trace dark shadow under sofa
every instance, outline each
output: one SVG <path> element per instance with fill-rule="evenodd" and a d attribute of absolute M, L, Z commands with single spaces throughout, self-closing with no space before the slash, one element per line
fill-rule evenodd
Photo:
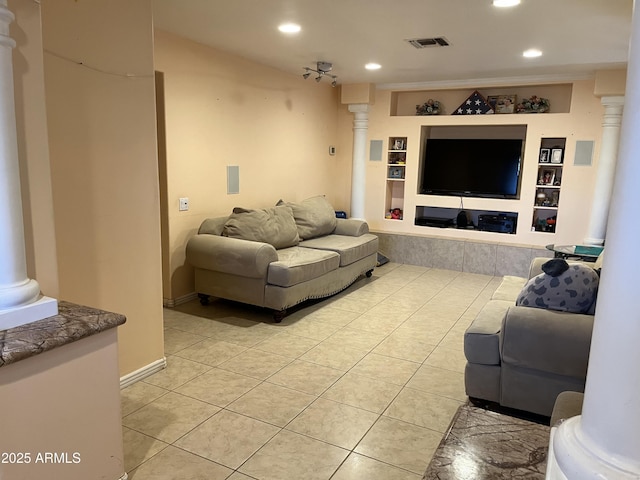
<path fill-rule="evenodd" d="M 195 268 L 195 289 L 204 305 L 210 296 L 232 300 L 274 310 L 274 320 L 279 323 L 286 314 L 287 309 L 307 300 L 328 297 L 345 289 L 365 273 L 369 277 L 377 262 L 378 238 L 369 232 L 367 223 L 361 220 L 336 218 L 334 209 L 324 197 L 316 196 L 297 203 L 279 202 L 277 206 L 260 210 L 236 208 L 230 216 L 205 219 L 195 236 L 187 242 L 186 259 Z"/>

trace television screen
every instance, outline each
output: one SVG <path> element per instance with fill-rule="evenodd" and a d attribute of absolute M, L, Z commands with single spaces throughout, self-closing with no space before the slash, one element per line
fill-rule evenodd
<path fill-rule="evenodd" d="M 424 152 L 420 194 L 470 196 L 492 198 L 519 198 L 519 186 L 523 141 L 519 139 L 428 139 Z"/>

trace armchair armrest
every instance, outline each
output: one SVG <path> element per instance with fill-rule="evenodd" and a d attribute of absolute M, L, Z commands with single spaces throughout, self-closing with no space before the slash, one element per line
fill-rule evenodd
<path fill-rule="evenodd" d="M 222 272 L 246 277 L 257 278 L 266 277 L 268 269 L 270 263 L 278 260 L 277 252 L 271 244 L 207 234 L 197 234 L 188 241 L 186 249 L 186 258 L 189 263 L 197 268 Z"/>
<path fill-rule="evenodd" d="M 503 363 L 519 367 L 579 378 L 585 378 L 586 374 L 593 326 L 593 316 L 520 306 L 514 306 L 509 308 L 503 320 L 501 340 L 501 355 Z"/>
<path fill-rule="evenodd" d="M 338 218 L 336 228 L 333 233 L 337 235 L 341 235 L 358 237 L 364 234 L 369 233 L 369 230 L 367 222 L 363 220 L 353 219 L 344 219 Z"/>

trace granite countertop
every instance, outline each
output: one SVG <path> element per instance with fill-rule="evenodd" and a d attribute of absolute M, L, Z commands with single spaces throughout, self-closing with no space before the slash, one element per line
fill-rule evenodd
<path fill-rule="evenodd" d="M 123 315 L 67 302 L 59 301 L 58 307 L 59 311 L 58 315 L 10 329 L 0 331 L 0 367 L 22 360 L 93 335 L 126 323 L 126 317 Z"/>

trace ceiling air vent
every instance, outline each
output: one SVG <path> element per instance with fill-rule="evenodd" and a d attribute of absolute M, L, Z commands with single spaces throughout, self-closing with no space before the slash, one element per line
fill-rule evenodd
<path fill-rule="evenodd" d="M 413 39 L 405 40 L 416 48 L 420 49 L 430 47 L 442 47 L 449 46 L 448 40 L 444 37 L 435 37 L 431 38 L 427 38 Z"/>

